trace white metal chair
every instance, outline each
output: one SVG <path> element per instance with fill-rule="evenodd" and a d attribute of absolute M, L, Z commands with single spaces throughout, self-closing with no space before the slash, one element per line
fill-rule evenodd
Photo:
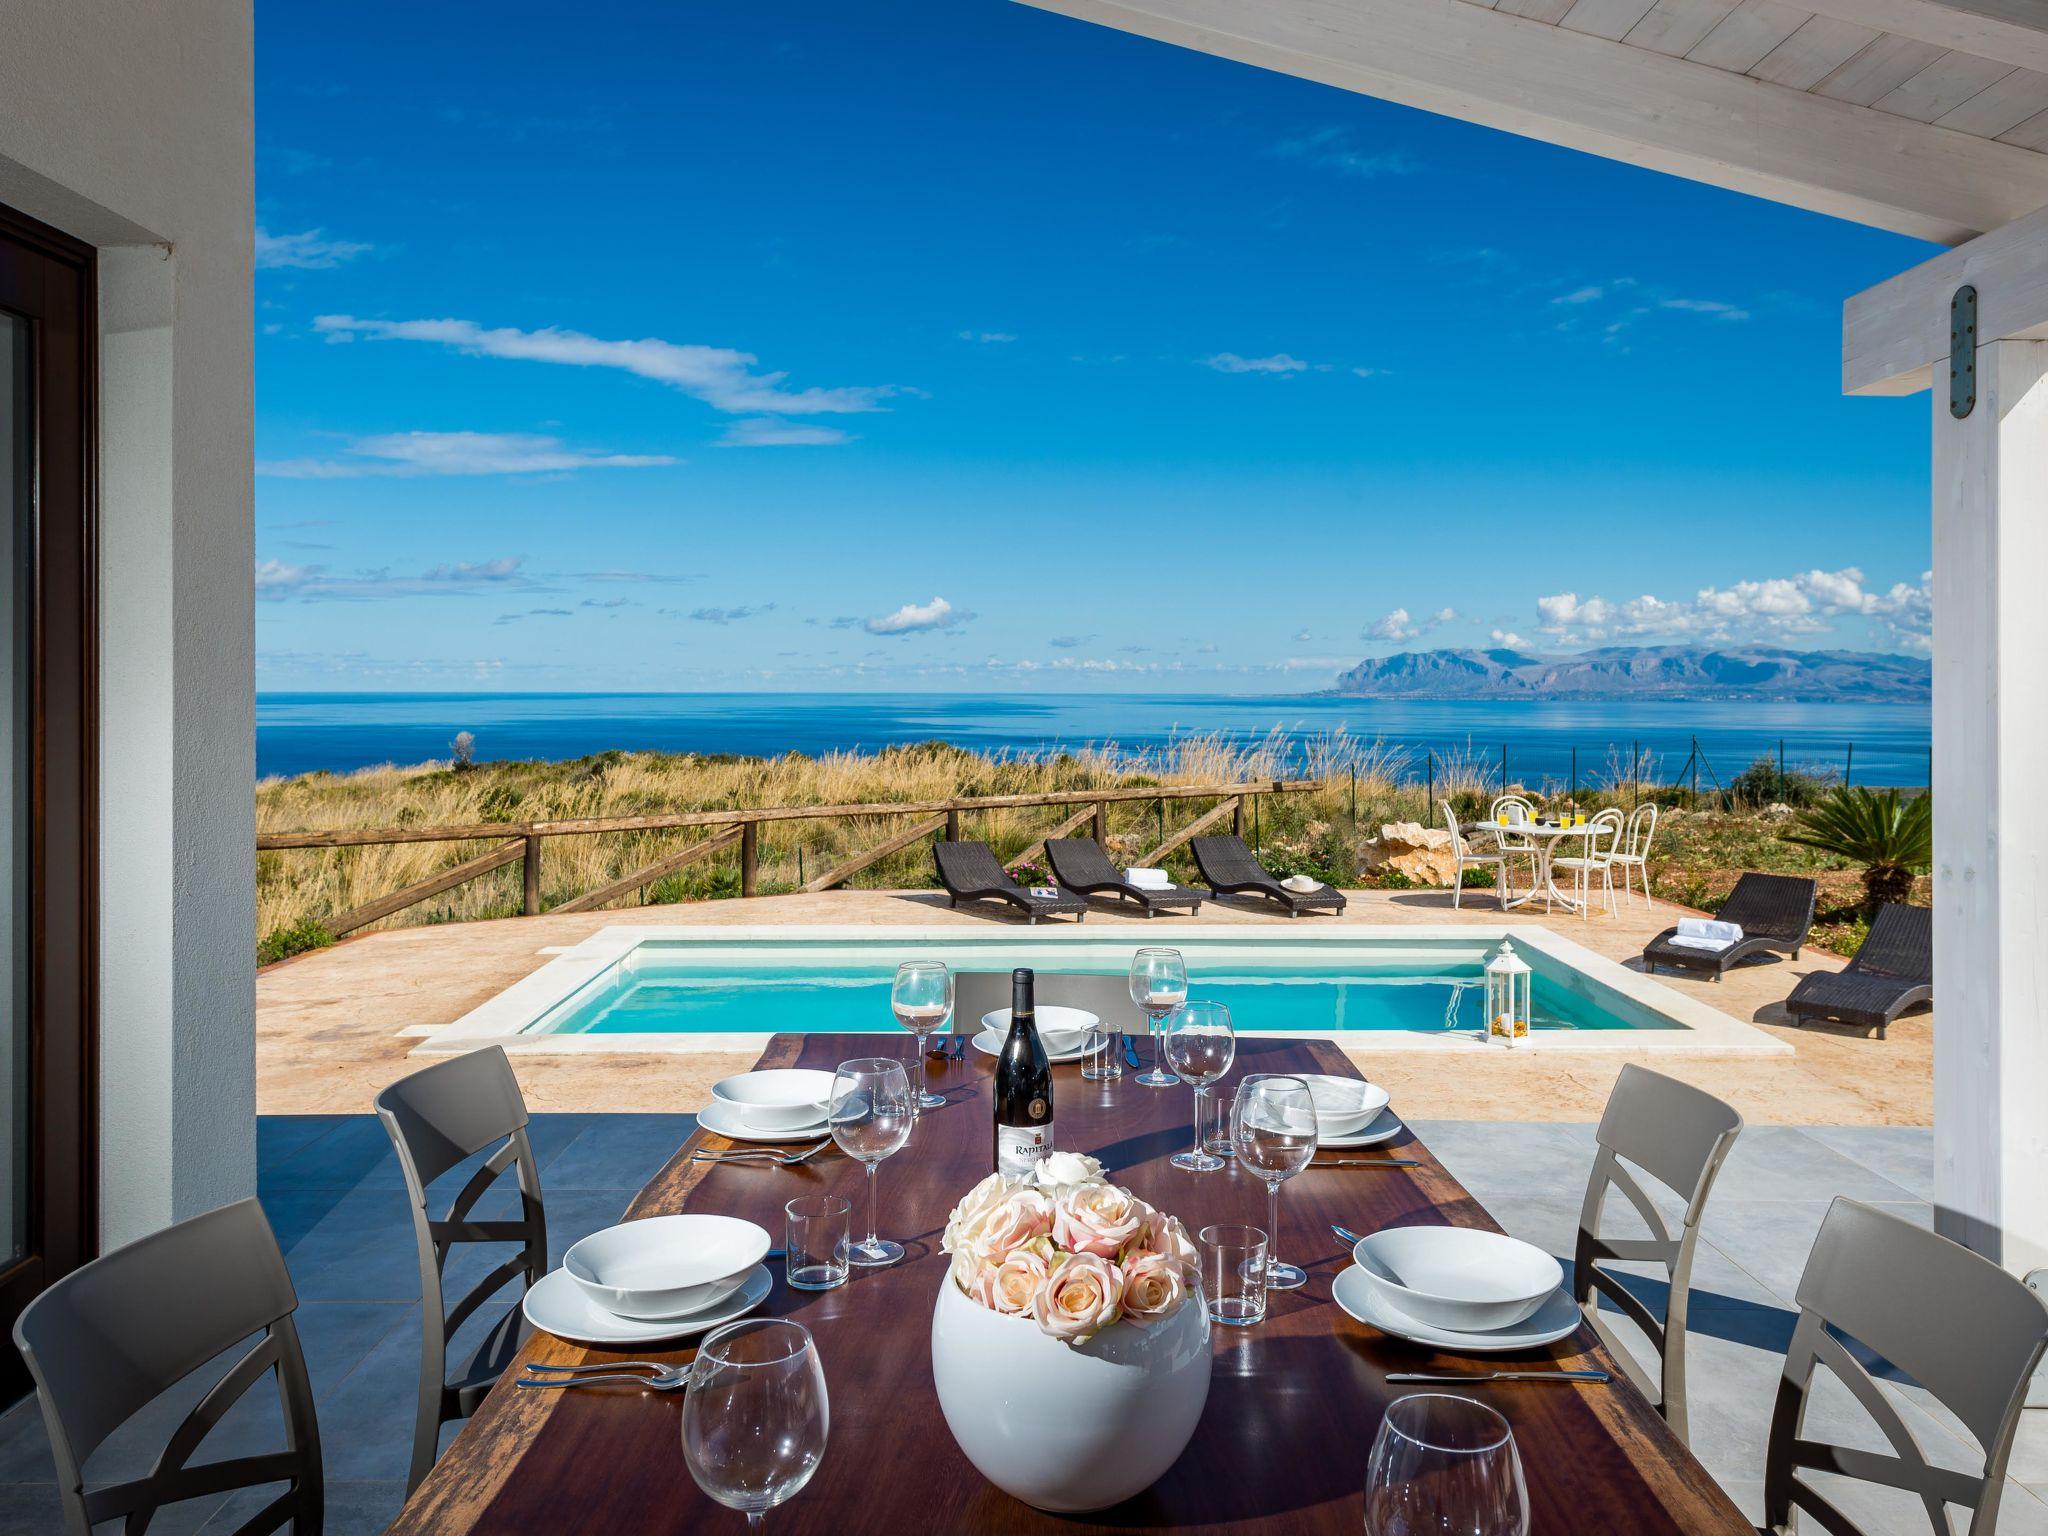
<path fill-rule="evenodd" d="M 1500 851 L 1487 851 L 1471 847 L 1465 840 L 1450 802 L 1445 800 L 1441 802 L 1455 860 L 1453 887 L 1453 909 L 1461 907 L 1462 876 L 1466 868 L 1492 866 L 1496 872 L 1496 894 L 1502 909 L 1506 909 L 1509 898 L 1507 863 L 1508 855 Z"/>
<path fill-rule="evenodd" d="M 1552 860 L 1553 885 L 1556 871 L 1563 870 L 1573 875 L 1580 916 L 1589 917 L 1591 903 L 1591 880 L 1597 875 L 1603 883 L 1610 916 L 1617 916 L 1612 875 L 1614 855 L 1623 833 L 1623 817 L 1619 810 L 1610 808 L 1597 813 L 1589 821 L 1584 854 L 1557 857 Z"/>
<path fill-rule="evenodd" d="M 1523 796 L 1505 792 L 1493 800 L 1488 815 L 1496 842 L 1502 853 L 1510 858 L 1523 856 L 1529 860 L 1531 891 L 1535 889 L 1540 871 L 1540 851 L 1533 840 L 1526 832 L 1518 833 L 1513 830 L 1515 823 L 1532 823 L 1537 819 L 1533 803 Z M 1499 825 L 1505 815 L 1509 824 L 1506 828 Z"/>
<path fill-rule="evenodd" d="M 1654 803 L 1640 804 L 1630 815 L 1617 850 L 1610 857 L 1610 862 L 1622 870 L 1624 897 L 1632 902 L 1633 886 L 1630 870 L 1640 871 L 1646 905 L 1652 905 L 1647 867 L 1647 859 L 1658 818 L 1658 809 Z"/>

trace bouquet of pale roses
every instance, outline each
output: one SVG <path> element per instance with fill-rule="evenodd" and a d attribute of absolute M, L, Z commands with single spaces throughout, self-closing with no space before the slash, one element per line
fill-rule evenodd
<path fill-rule="evenodd" d="M 1163 1321 L 1179 1310 L 1196 1282 L 1198 1259 L 1183 1224 L 1108 1181 L 1097 1158 L 1054 1151 L 1025 1176 L 990 1175 L 966 1195 L 949 1216 L 941 1248 L 952 1257 L 950 1278 L 970 1299 L 998 1314 L 1032 1318 L 1048 1336 L 1077 1345 L 1122 1319 L 1142 1327 Z"/>

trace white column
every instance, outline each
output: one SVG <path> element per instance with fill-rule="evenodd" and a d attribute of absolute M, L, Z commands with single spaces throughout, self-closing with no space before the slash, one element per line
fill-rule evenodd
<path fill-rule="evenodd" d="M 1951 416 L 1944 368 L 1933 393 L 1934 867 L 1935 1004 L 1934 1021 L 1936 1229 L 2021 1273 L 2048 1263 L 2048 823 L 2041 788 L 2048 765 L 2048 342 L 1995 340 L 1978 348 L 1977 406 L 1960 422 Z"/>

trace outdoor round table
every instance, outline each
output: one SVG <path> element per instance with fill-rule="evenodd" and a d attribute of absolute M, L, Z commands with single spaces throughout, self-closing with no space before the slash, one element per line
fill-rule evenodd
<path fill-rule="evenodd" d="M 1505 908 L 1514 909 L 1530 904 L 1540 895 L 1560 903 L 1570 912 L 1581 912 L 1581 905 L 1576 898 L 1557 887 L 1553 877 L 1553 862 L 1564 839 L 1574 837 L 1588 839 L 1605 828 L 1589 819 L 1585 824 L 1573 826 L 1553 825 L 1526 821 L 1504 825 L 1497 822 L 1478 824 L 1493 832 L 1504 848 L 1510 836 L 1530 837 L 1536 865 L 1534 885 L 1527 895 L 1504 901 Z M 1507 866 L 1503 862 L 1501 879 L 1505 882 Z M 1590 851 L 1591 843 L 1582 844 L 1582 851 Z"/>

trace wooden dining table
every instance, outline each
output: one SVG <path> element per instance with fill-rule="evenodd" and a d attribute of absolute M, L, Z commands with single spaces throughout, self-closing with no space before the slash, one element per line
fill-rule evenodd
<path fill-rule="evenodd" d="M 763 1313 L 801 1320 L 816 1338 L 831 1401 L 828 1449 L 811 1483 L 766 1520 L 782 1533 L 1360 1532 L 1367 1458 L 1387 1404 L 1415 1388 L 1387 1383 L 1389 1371 L 1609 1367 L 1610 1383 L 1497 1383 L 1464 1389 L 1502 1412 L 1514 1430 L 1529 1490 L 1533 1531 L 1753 1536 L 1753 1528 L 1585 1330 L 1558 1344 L 1512 1357 L 1443 1355 L 1356 1322 L 1332 1300 L 1331 1283 L 1350 1258 L 1332 1223 L 1363 1232 L 1406 1223 L 1498 1227 L 1411 1131 L 1345 1159 L 1416 1158 L 1419 1167 L 1310 1167 L 1281 1187 L 1277 1254 L 1309 1271 L 1306 1287 L 1272 1296 L 1262 1325 L 1213 1329 L 1214 1374 L 1194 1440 L 1167 1474 L 1139 1496 L 1095 1515 L 1048 1515 L 988 1484 L 956 1446 L 937 1404 L 930 1355 L 931 1311 L 949 1266 L 938 1245 L 949 1210 L 992 1166 L 992 1059 L 970 1049 L 960 1058 L 926 1058 L 927 1082 L 948 1101 L 923 1113 L 907 1145 L 880 1167 L 880 1230 L 907 1249 L 898 1266 L 854 1271 L 848 1285 L 821 1293 L 789 1289 L 778 1262 Z M 626 1387 L 541 1392 L 517 1390 L 508 1371 L 389 1528 L 400 1536 L 740 1532 L 744 1517 L 713 1503 L 691 1480 L 680 1450 L 681 1395 Z M 1057 1145 L 1101 1158 L 1116 1181 L 1197 1231 L 1207 1223 L 1265 1223 L 1265 1186 L 1237 1168 L 1191 1174 L 1168 1163 L 1190 1140 L 1191 1090 L 1085 1081 L 1071 1065 L 1054 1068 Z M 700 1129 L 633 1202 L 629 1218 L 694 1210 L 749 1218 L 783 1241 L 785 1202 L 800 1195 L 834 1192 L 852 1199 L 857 1237 L 865 1209 L 862 1167 L 832 1150 L 798 1167 L 691 1160 L 692 1149 L 732 1145 Z M 1334 1043 L 1242 1033 L 1233 1074 L 1282 1071 L 1359 1075 Z M 759 1065 L 831 1068 L 850 1057 L 904 1053 L 904 1043 L 886 1035 L 776 1034 Z M 606 1353 L 535 1333 L 522 1358 L 556 1365 L 636 1358 L 688 1361 L 686 1345 Z"/>

